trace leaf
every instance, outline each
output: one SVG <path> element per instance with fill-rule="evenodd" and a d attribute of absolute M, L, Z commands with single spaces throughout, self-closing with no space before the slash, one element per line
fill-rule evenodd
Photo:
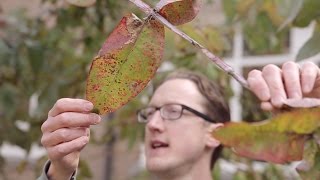
<path fill-rule="evenodd" d="M 298 165 L 296 169 L 302 179 L 307 180 L 319 179 L 320 177 L 320 155 L 319 148 L 317 142 L 313 139 L 312 139 L 305 143 L 305 149 L 303 155 L 303 161 Z"/>
<path fill-rule="evenodd" d="M 222 54 L 222 52 L 227 50 L 227 41 L 224 37 L 222 33 L 218 31 L 218 29 L 212 26 L 207 26 L 203 28 L 198 28 L 192 25 L 188 24 L 180 26 L 180 29 L 198 42 L 206 47 L 209 51 L 214 52 L 217 54 Z M 177 45 L 178 49 L 190 49 L 191 44 L 183 39 L 179 38 L 177 38 Z"/>
<path fill-rule="evenodd" d="M 248 12 L 253 5 L 255 5 L 256 1 L 255 3 L 255 0 L 242 0 L 241 2 L 237 3 L 236 9 L 239 14 L 243 16 L 248 13 Z"/>
<path fill-rule="evenodd" d="M 284 17 L 278 12 L 277 3 L 274 1 L 265 1 L 263 4 L 262 8 L 268 15 L 268 16 L 270 19 L 273 25 L 278 26 L 283 23 L 284 19 Z"/>
<path fill-rule="evenodd" d="M 17 172 L 20 174 L 21 174 L 25 171 L 28 164 L 29 163 L 25 160 L 22 160 L 22 162 L 21 160 L 16 168 Z"/>
<path fill-rule="evenodd" d="M 320 30 L 315 30 L 312 37 L 305 43 L 299 51 L 298 56 L 297 54 L 296 60 L 299 61 L 316 55 L 320 53 L 320 46 L 319 48 L 320 40 Z"/>
<path fill-rule="evenodd" d="M 303 6 L 303 0 L 290 0 L 288 1 L 277 1 L 278 5 L 278 9 L 280 12 L 280 14 L 285 14 L 286 16 L 286 18 L 283 23 L 279 26 L 278 31 L 280 31 L 285 27 L 294 21 L 294 20 L 298 15 Z M 289 4 L 289 9 L 288 7 Z"/>
<path fill-rule="evenodd" d="M 232 148 L 237 154 L 254 159 L 268 161 L 276 163 L 283 163 L 292 161 L 301 160 L 302 156 L 304 143 L 309 134 L 313 133 L 320 125 L 320 108 L 315 108 L 313 109 L 302 109 L 290 112 L 287 112 L 279 115 L 270 120 L 257 123 L 229 123 L 222 127 L 212 133 L 213 137 L 219 140 L 223 144 Z"/>
<path fill-rule="evenodd" d="M 67 2 L 73 5 L 81 7 L 88 7 L 93 5 L 94 3 L 95 5 L 96 0 L 66 0 Z"/>
<path fill-rule="evenodd" d="M 99 52 L 97 57 L 94 58 L 87 81 L 87 89 L 86 91 L 87 99 L 92 102 L 101 114 L 108 112 L 112 112 L 124 105 L 142 91 L 154 75 L 161 63 L 164 49 L 164 26 L 153 19 L 149 19 L 143 22 L 134 15 L 133 14 L 124 17 L 119 24 L 110 35 Z"/>
<path fill-rule="evenodd" d="M 319 0 L 303 0 L 303 6 L 296 18 L 295 17 L 294 24 L 295 26 L 304 27 L 309 25 L 311 21 L 315 20 L 320 18 L 319 16 L 320 2 Z"/>
<path fill-rule="evenodd" d="M 41 69 L 44 63 L 45 51 L 41 44 L 33 43 L 25 43 L 27 44 L 29 61 L 30 61 L 30 65 L 35 75 L 37 75 Z"/>
<path fill-rule="evenodd" d="M 226 15 L 226 18 L 228 22 L 232 22 L 236 16 L 237 11 L 236 6 L 237 8 L 237 0 L 229 0 L 227 1 L 222 1 L 223 10 L 225 15 Z"/>
<path fill-rule="evenodd" d="M 165 18 L 172 24 L 177 26 L 178 25 L 184 24 L 193 20 L 196 16 L 199 13 L 202 2 L 201 0 L 161 0 L 156 6 L 156 8 L 161 15 Z"/>
<path fill-rule="evenodd" d="M 213 136 L 226 146 L 230 146 L 235 153 L 242 156 L 258 160 L 263 160 L 272 162 L 277 163 L 283 163 L 297 160 L 301 160 L 303 150 L 304 136 L 300 136 L 296 134 L 289 134 L 281 133 L 270 131 L 262 131 L 254 128 L 248 124 L 230 124 L 223 128 L 229 130 L 218 130 L 219 135 L 215 132 Z M 238 131 L 240 133 L 234 133 L 234 131 Z"/>
<path fill-rule="evenodd" d="M 269 16 L 265 13 L 259 13 L 256 18 L 256 20 L 252 23 L 246 23 L 243 30 L 244 34 L 244 39 L 249 52 L 247 53 L 256 55 L 261 54 L 273 54 L 282 53 L 283 47 L 287 42 L 288 41 L 287 36 L 288 38 L 286 31 L 283 31 L 279 33 L 277 33 L 277 27 L 274 26 L 272 21 Z"/>
<path fill-rule="evenodd" d="M 80 160 L 79 163 L 79 170 L 80 170 L 78 175 L 77 176 L 82 179 L 87 178 L 92 179 L 93 177 L 92 172 L 87 162 L 83 160 Z"/>

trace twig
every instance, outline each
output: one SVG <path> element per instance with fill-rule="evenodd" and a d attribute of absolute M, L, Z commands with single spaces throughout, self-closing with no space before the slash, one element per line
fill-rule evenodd
<path fill-rule="evenodd" d="M 220 68 L 235 79 L 244 87 L 248 89 L 249 87 L 247 82 L 244 77 L 236 73 L 231 66 L 230 66 L 223 61 L 217 56 L 212 53 L 207 49 L 196 41 L 183 32 L 181 31 L 169 22 L 163 17 L 154 9 L 152 8 L 141 0 L 128 0 L 130 1 L 138 7 L 149 16 L 151 15 L 152 16 L 168 28 L 191 43 L 193 45 L 198 48 L 210 59 Z"/>

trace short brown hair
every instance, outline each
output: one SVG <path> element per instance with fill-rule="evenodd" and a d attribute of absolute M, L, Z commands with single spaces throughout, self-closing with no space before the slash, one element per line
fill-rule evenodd
<path fill-rule="evenodd" d="M 182 70 L 177 70 L 169 74 L 166 78 L 162 83 L 168 81 L 166 80 L 175 79 L 185 79 L 190 80 L 195 83 L 200 93 L 207 99 L 206 108 L 206 114 L 217 122 L 224 123 L 230 121 L 230 113 L 229 109 L 224 92 L 221 87 L 218 84 L 211 80 L 207 77 L 199 73 L 187 70 L 184 70 L 180 69 Z M 215 163 L 219 157 L 224 146 L 220 145 L 213 151 L 210 164 L 211 169 L 213 168 Z"/>

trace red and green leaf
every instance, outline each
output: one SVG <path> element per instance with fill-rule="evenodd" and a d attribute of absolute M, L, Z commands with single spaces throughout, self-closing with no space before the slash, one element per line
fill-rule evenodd
<path fill-rule="evenodd" d="M 156 8 L 161 15 L 165 18 L 172 24 L 178 26 L 176 25 L 181 25 L 191 21 L 195 18 L 198 13 L 199 13 L 201 5 L 201 0 L 161 0 L 156 6 Z"/>
<path fill-rule="evenodd" d="M 320 124 L 320 108 L 315 108 L 313 109 L 302 109 L 290 112 L 287 112 L 279 115 L 270 120 L 257 123 L 251 123 L 251 124 L 243 122 L 239 123 L 228 123 L 223 127 L 218 129 L 212 133 L 213 137 L 219 140 L 223 144 L 232 148 L 237 154 L 254 159 L 268 161 L 276 163 L 283 163 L 292 161 L 301 160 L 303 155 L 303 149 L 305 141 L 309 136 L 319 128 Z"/>
<path fill-rule="evenodd" d="M 110 35 L 99 52 L 97 57 L 94 58 L 87 81 L 87 92 L 86 90 L 87 99 L 92 102 L 99 111 L 100 114 L 112 112 L 116 110 L 128 102 L 142 91 L 155 74 L 162 61 L 164 46 L 164 26 L 153 19 L 147 19 L 146 21 L 142 21 L 134 15 L 128 15 L 123 18 L 119 24 Z"/>
<path fill-rule="evenodd" d="M 302 179 L 307 180 L 320 179 L 320 155 L 319 146 L 315 139 L 311 139 L 307 142 L 306 142 L 303 155 L 303 161 L 298 165 L 296 169 Z M 317 134 L 319 134 L 319 130 L 318 129 Z"/>

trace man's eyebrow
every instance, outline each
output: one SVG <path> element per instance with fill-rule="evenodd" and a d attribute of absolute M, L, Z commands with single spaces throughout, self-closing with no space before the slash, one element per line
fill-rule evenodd
<path fill-rule="evenodd" d="M 157 106 L 151 103 L 148 104 L 143 107 L 155 107 Z"/>
<path fill-rule="evenodd" d="M 182 104 L 178 102 L 174 102 L 168 101 L 170 102 L 156 104 L 152 103 L 147 104 L 147 107 L 160 107 L 164 105 L 171 104 Z"/>

